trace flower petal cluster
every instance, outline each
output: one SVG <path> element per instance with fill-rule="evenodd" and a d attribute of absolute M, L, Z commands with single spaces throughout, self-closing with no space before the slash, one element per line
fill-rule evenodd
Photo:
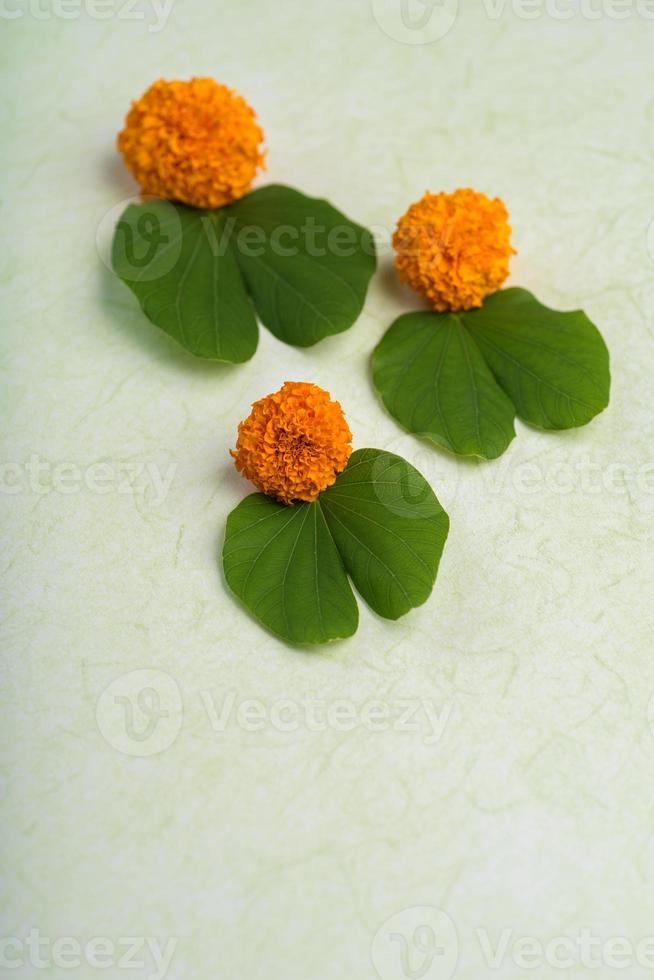
<path fill-rule="evenodd" d="M 128 168 L 138 182 L 143 194 L 177 201 L 200 208 L 218 208 L 243 196 L 249 189 L 258 169 L 263 166 L 264 158 L 260 150 L 263 135 L 252 109 L 239 94 L 209 78 L 194 78 L 189 81 L 156 81 L 132 106 L 118 140 L 118 146 Z"/>
<path fill-rule="evenodd" d="M 237 469 L 261 491 L 286 504 L 296 501 L 314 501 L 320 493 L 335 482 L 336 477 L 345 467 L 351 454 L 351 433 L 339 403 L 332 400 L 327 392 L 313 384 L 301 382 L 286 382 L 280 390 L 255 402 L 248 418 L 239 424 L 236 448 L 232 453 Z"/>
<path fill-rule="evenodd" d="M 499 198 L 491 199 L 483 194 L 465 187 L 450 194 L 425 194 L 421 200 L 413 204 L 399 220 L 392 240 L 396 253 L 395 265 L 401 280 L 428 299 L 437 312 L 465 310 L 480 306 L 487 295 L 499 289 L 508 276 L 510 256 L 515 253 L 510 243 L 511 230 L 506 207 Z"/>

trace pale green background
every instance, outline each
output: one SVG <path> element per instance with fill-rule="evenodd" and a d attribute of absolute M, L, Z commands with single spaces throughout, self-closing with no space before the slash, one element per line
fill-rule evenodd
<path fill-rule="evenodd" d="M 654 738 L 647 711 L 654 684 L 652 523 L 654 515 L 652 349 L 654 269 L 647 233 L 654 214 L 653 24 L 630 4 L 622 21 L 607 0 L 597 20 L 570 3 L 571 19 L 517 17 L 511 5 L 466 2 L 441 38 L 402 28 L 397 4 L 364 0 L 177 0 L 162 30 L 144 2 L 128 20 L 119 0 L 105 22 L 85 15 L 36 17 L 24 0 L 20 18 L 0 21 L 3 55 L 2 285 L 5 464 L 3 575 L 6 679 L 3 686 L 4 936 L 21 937 L 33 926 L 49 937 L 178 937 L 169 977 L 175 980 L 372 980 L 371 942 L 381 923 L 402 909 L 425 905 L 446 909 L 459 931 L 458 979 L 587 976 L 586 968 L 521 970 L 509 954 L 495 973 L 485 964 L 476 929 L 549 939 L 590 928 L 598 937 L 624 936 L 632 943 L 654 933 Z M 128 104 L 156 78 L 209 74 L 239 89 L 256 108 L 270 149 L 264 182 L 280 181 L 328 198 L 357 221 L 386 228 L 423 192 L 467 186 L 502 196 L 510 211 L 517 250 L 510 278 L 560 309 L 582 306 L 603 331 L 612 355 L 611 407 L 584 430 L 545 435 L 523 426 L 502 461 L 464 465 L 401 432 L 377 401 L 368 376 L 369 352 L 396 315 L 415 306 L 415 298 L 398 286 L 385 250 L 361 317 L 350 332 L 303 351 L 284 346 L 264 330 L 255 359 L 240 368 L 199 363 L 150 325 L 98 258 L 95 241 L 104 214 L 136 190 L 113 147 Z M 343 402 L 357 445 L 399 451 L 423 471 L 450 513 L 452 528 L 434 595 L 397 624 L 380 621 L 364 608 L 355 638 L 311 653 L 292 649 L 266 634 L 227 594 L 217 562 L 226 514 L 249 489 L 232 467 L 227 453 L 250 403 L 288 379 L 315 381 Z M 228 693 L 272 707 L 279 699 L 366 702 L 427 699 L 447 721 L 440 740 L 420 731 L 372 731 L 360 714 L 355 728 L 282 731 L 269 718 L 258 732 L 231 717 L 223 731 L 213 729 L 206 704 L 219 708 Z M 181 691 L 184 715 L 160 719 L 151 743 L 125 737 L 123 705 L 101 692 L 128 672 L 144 669 L 155 692 Z M 56 465 L 100 463 L 177 466 L 168 495 L 67 488 Z M 11 976 L 147 977 L 151 971 L 16 969 Z M 49 464 L 41 493 L 31 488 L 24 468 L 33 453 Z M 384 978 L 404 977 L 392 944 L 381 968 Z M 634 964 L 619 975 L 638 979 L 651 973 Z"/>

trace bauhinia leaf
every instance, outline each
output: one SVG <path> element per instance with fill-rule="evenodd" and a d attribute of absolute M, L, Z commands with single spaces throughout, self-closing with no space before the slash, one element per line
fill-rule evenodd
<path fill-rule="evenodd" d="M 319 504 L 302 504 L 286 507 L 261 494 L 253 494 L 244 499 L 228 517 L 223 552 L 223 564 L 226 580 L 230 588 L 268 629 L 285 639 L 295 643 L 319 643 L 352 635 L 358 626 L 358 608 L 340 557 L 327 527 Z"/>
<path fill-rule="evenodd" d="M 348 466 L 333 485 L 321 494 L 319 503 L 325 514 L 328 526 L 348 572 L 360 594 L 374 611 L 385 618 L 396 619 L 425 602 L 432 590 L 449 527 L 449 520 L 429 485 L 417 470 L 401 457 L 375 449 L 364 449 L 353 453 Z"/>
<path fill-rule="evenodd" d="M 401 316 L 391 327 L 373 352 L 373 380 L 389 412 L 409 431 L 428 438 L 454 453 L 492 459 L 502 454 L 514 436 L 514 406 L 498 385 L 475 344 L 457 316 L 449 314 L 438 315 L 430 312 L 417 312 Z"/>
<path fill-rule="evenodd" d="M 299 346 L 309 346 L 329 335 L 340 333 L 350 327 L 361 312 L 369 281 L 376 267 L 374 243 L 370 232 L 351 221 L 325 200 L 308 197 L 293 189 L 279 185 L 269 185 L 249 194 L 224 210 L 236 223 L 236 253 L 260 319 L 280 340 Z"/>
<path fill-rule="evenodd" d="M 246 361 L 253 355 L 258 343 L 258 327 L 227 232 L 225 211 L 205 212 L 169 202 L 157 200 L 127 207 L 119 221 L 114 238 L 112 258 L 115 272 L 135 294 L 145 315 L 190 352 L 201 357 L 235 363 Z"/>
<path fill-rule="evenodd" d="M 516 407 L 518 415 L 526 421 L 545 429 L 564 429 L 584 425 L 608 405 L 610 388 L 609 355 L 601 334 L 582 311 L 558 312 L 543 305 L 525 289 L 511 288 L 489 296 L 480 309 L 461 313 L 461 318 L 477 343 L 493 373 Z"/>
<path fill-rule="evenodd" d="M 309 346 L 327 336 L 349 329 L 362 309 L 369 281 L 376 265 L 374 243 L 370 232 L 348 219 L 325 200 L 308 197 L 288 187 L 271 184 L 218 211 L 202 211 L 164 200 L 128 206 L 118 223 L 114 238 L 112 258 L 114 271 L 135 294 L 146 316 L 192 353 L 202 357 L 238 363 L 249 359 L 257 347 L 258 330 L 248 291 L 262 322 L 281 340 L 299 346 Z"/>
<path fill-rule="evenodd" d="M 432 590 L 449 525 L 448 519 L 424 478 L 406 461 L 389 453 L 368 449 L 355 452 L 336 483 L 311 504 L 300 503 L 288 508 L 261 494 L 253 494 L 240 503 L 228 517 L 223 553 L 223 565 L 227 584 L 261 622 L 279 636 L 293 643 L 320 643 L 354 634 L 358 621 L 358 611 L 346 571 L 369 606 L 380 615 L 393 620 L 425 601 Z"/>
<path fill-rule="evenodd" d="M 526 290 L 515 288 L 491 294 L 479 309 L 447 314 L 424 312 L 405 315 L 394 322 L 376 348 L 372 358 L 374 383 L 390 413 L 409 431 L 427 437 L 455 453 L 491 459 L 500 456 L 514 436 L 513 420 L 515 413 L 527 422 L 545 429 L 563 429 L 585 424 L 608 405 L 610 382 L 608 350 L 599 332 L 582 311 L 558 313 L 542 305 Z"/>

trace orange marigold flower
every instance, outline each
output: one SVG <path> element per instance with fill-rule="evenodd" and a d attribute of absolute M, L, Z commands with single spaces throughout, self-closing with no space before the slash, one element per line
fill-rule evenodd
<path fill-rule="evenodd" d="M 260 490 L 286 504 L 291 504 L 297 500 L 312 502 L 325 489 L 334 483 L 337 475 L 344 469 L 350 456 L 352 435 L 338 402 L 332 401 L 328 393 L 316 385 L 302 382 L 286 382 L 280 390 L 255 402 L 249 417 L 239 424 L 236 450 L 232 452 L 237 469 Z"/>
<path fill-rule="evenodd" d="M 500 288 L 508 275 L 510 258 L 514 251 L 510 243 L 511 230 L 505 205 L 499 198 L 489 199 L 486 195 L 468 188 L 456 190 L 453 194 L 425 194 L 421 200 L 413 204 L 399 220 L 392 241 L 397 254 L 395 264 L 401 280 L 426 297 L 438 312 L 464 310 L 480 306 L 486 296 Z"/>
<path fill-rule="evenodd" d="M 263 165 L 264 158 L 258 147 L 264 138 L 252 109 L 239 94 L 209 78 L 194 78 L 190 81 L 157 81 L 135 102 L 127 116 L 125 127 L 118 136 L 118 147 L 128 168 L 140 185 L 142 193 L 173 200 L 200 208 L 217 208 L 241 197 L 249 190 L 257 169 Z"/>

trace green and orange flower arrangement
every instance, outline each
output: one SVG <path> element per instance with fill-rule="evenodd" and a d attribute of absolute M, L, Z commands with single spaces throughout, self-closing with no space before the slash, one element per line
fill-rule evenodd
<path fill-rule="evenodd" d="M 369 231 L 353 222 L 325 200 L 309 197 L 289 187 L 272 184 L 251 192 L 252 181 L 264 164 L 263 133 L 251 108 L 239 94 L 207 77 L 187 81 L 157 81 L 132 105 L 117 145 L 145 200 L 128 206 L 118 222 L 112 250 L 113 269 L 134 293 L 145 315 L 193 355 L 237 364 L 252 358 L 258 343 L 257 318 L 283 342 L 305 347 L 349 328 L 359 316 L 376 263 L 374 241 Z"/>
<path fill-rule="evenodd" d="M 113 269 L 135 295 L 146 316 L 194 356 L 239 364 L 252 356 L 258 343 L 258 320 L 283 342 L 305 347 L 348 329 L 359 316 L 376 263 L 373 236 L 327 202 L 278 184 L 250 190 L 264 164 L 263 133 L 250 106 L 237 92 L 208 78 L 156 82 L 131 107 L 117 145 L 140 188 L 142 200 L 127 207 L 116 226 L 112 254 Z M 313 383 L 287 381 L 280 390 L 254 403 L 250 414 L 239 426 L 233 457 L 237 469 L 258 488 L 228 516 L 222 558 L 225 579 L 230 589 L 266 628 L 294 644 L 315 644 L 352 635 L 358 626 L 358 608 L 352 585 L 375 614 L 394 620 L 425 601 L 432 591 L 450 522 L 424 477 L 404 459 L 379 449 L 351 450 L 352 435 L 340 405 Z M 524 288 L 504 288 L 513 250 L 507 209 L 502 201 L 464 187 L 452 193 L 427 193 L 399 219 L 393 238 L 396 274 L 424 300 L 424 308 L 398 317 L 371 354 L 373 382 L 387 410 L 407 430 L 455 454 L 492 460 L 502 454 L 515 436 L 514 417 L 543 430 L 566 429 L 586 424 L 608 405 L 610 382 L 608 351 L 598 330 L 582 311 L 562 313 L 546 307 Z"/>
<path fill-rule="evenodd" d="M 266 627 L 283 638 L 299 644 L 315 644 L 352 635 L 358 626 L 358 608 L 350 582 L 376 615 L 393 620 L 425 602 L 432 591 L 450 522 L 430 487 L 417 470 L 401 457 L 376 449 L 351 450 L 352 436 L 340 405 L 315 384 L 287 381 L 280 390 L 254 403 L 250 416 L 239 425 L 234 459 L 237 469 L 261 491 L 245 498 L 228 517 L 223 552 L 224 575 L 230 588 Z"/>
<path fill-rule="evenodd" d="M 508 276 L 512 249 L 507 211 L 503 203 L 467 188 L 451 194 L 426 194 L 400 218 L 393 238 L 398 276 L 424 298 L 432 309 L 406 314 L 396 320 L 372 353 L 373 381 L 388 411 L 408 430 L 458 455 L 493 459 L 501 455 L 515 436 L 514 416 L 543 430 L 567 429 L 585 424 L 608 405 L 610 382 L 608 352 L 599 331 L 582 311 L 562 313 L 549 309 L 523 288 L 500 289 Z"/>

